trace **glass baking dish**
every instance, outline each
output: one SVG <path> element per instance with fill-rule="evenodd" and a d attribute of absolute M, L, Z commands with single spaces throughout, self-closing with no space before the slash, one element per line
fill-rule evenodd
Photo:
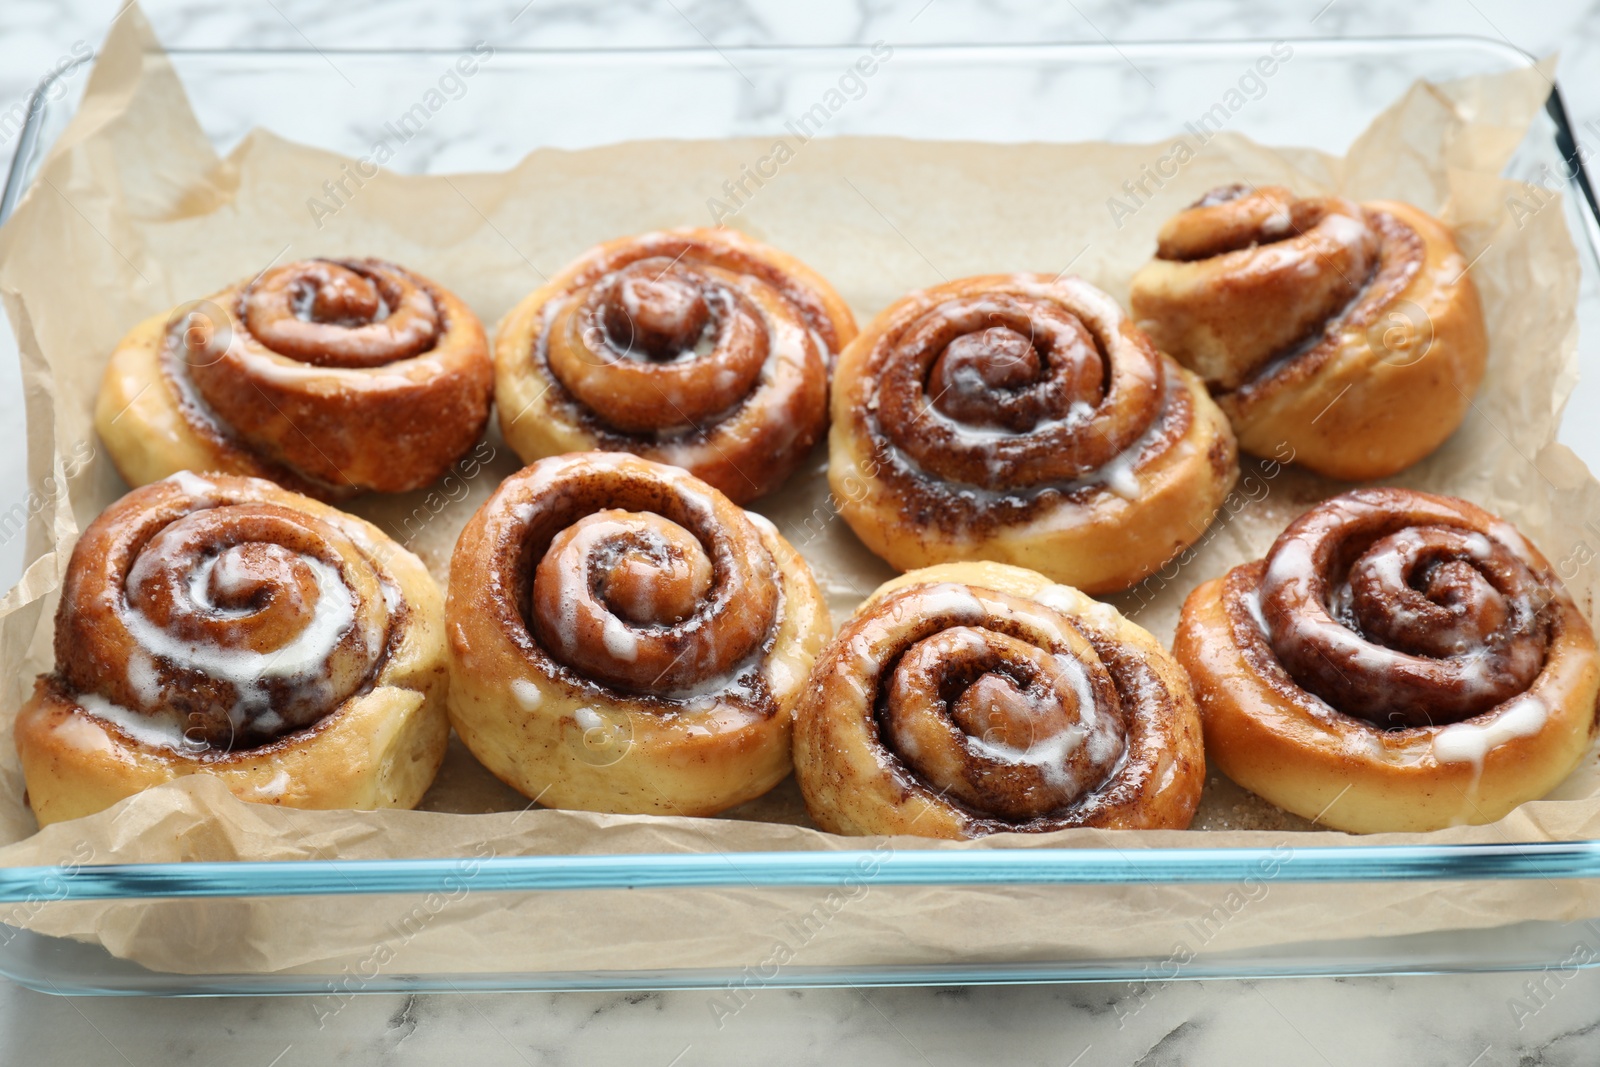
<path fill-rule="evenodd" d="M 404 138 L 389 166 L 399 171 L 444 172 L 506 168 L 535 147 L 579 148 L 634 139 L 782 135 L 810 113 L 809 136 L 876 135 L 984 141 L 1157 141 L 1171 136 L 1232 88 L 1274 41 L 997 46 L 893 46 L 893 60 L 821 122 L 812 108 L 869 49 L 853 47 L 569 51 L 494 49 L 465 90 Z M 996 849 L 491 857 L 462 880 L 460 859 L 61 866 L 0 869 L 0 919 L 77 901 L 155 902 L 371 896 L 420 900 L 443 893 L 558 895 L 584 923 L 604 931 L 606 901 L 618 890 L 673 894 L 770 889 L 774 923 L 873 865 L 872 885 L 912 908 L 922 888 L 967 887 L 975 921 L 1005 922 L 985 911 L 984 887 L 1044 886 L 1064 910 L 1079 886 L 1249 885 L 1270 860 L 1276 892 L 1311 883 L 1350 882 L 1353 896 L 1381 893 L 1401 883 L 1494 880 L 1529 884 L 1600 879 L 1600 840 L 1548 844 L 1360 846 L 1293 849 Z M 1568 969 L 1600 964 L 1600 922 L 1545 921 L 1433 934 L 1301 943 L 1230 952 L 1190 951 L 1125 957 L 782 967 L 756 977 L 760 986 L 995 983 L 1122 979 L 1146 989 L 1187 978 Z M 467 51 L 179 51 L 169 53 L 208 136 L 224 151 L 257 125 L 298 141 L 360 156 Z M 340 998 L 354 992 L 488 989 L 731 988 L 750 985 L 751 968 L 522 970 L 489 974 L 445 961 L 425 970 L 365 973 L 180 974 L 152 971 L 94 947 L 0 924 L 0 973 L 34 989 L 57 993 L 156 994 L 301 993 Z M 1228 120 L 1228 127 L 1270 144 L 1306 145 L 1338 152 L 1417 78 L 1443 79 L 1526 67 L 1531 57 L 1499 42 L 1468 37 L 1276 42 L 1293 54 Z M 1508 168 L 1512 176 L 1535 181 L 1549 168 L 1569 185 L 1563 208 L 1583 264 L 1580 350 L 1584 366 L 1600 363 L 1600 214 L 1557 90 Z M 0 207 L 8 216 L 71 114 L 86 74 L 70 68 L 42 87 L 20 137 Z"/>

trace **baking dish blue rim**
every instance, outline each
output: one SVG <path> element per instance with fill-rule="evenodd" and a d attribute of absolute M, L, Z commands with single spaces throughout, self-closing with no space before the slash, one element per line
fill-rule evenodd
<path fill-rule="evenodd" d="M 360 895 L 439 892 L 740 887 L 784 888 L 853 885 L 1060 885 L 1232 883 L 1272 870 L 1274 882 L 1297 883 L 1360 881 L 1575 879 L 1600 877 L 1600 841 L 1542 843 L 1212 848 L 1004 848 L 962 851 L 922 848 L 804 852 L 566 855 L 390 860 L 320 860 L 252 862 L 201 862 L 0 868 L 0 902 L 127 899 Z"/>

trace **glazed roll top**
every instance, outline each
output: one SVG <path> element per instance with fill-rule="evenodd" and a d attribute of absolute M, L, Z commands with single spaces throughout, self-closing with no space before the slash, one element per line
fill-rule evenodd
<path fill-rule="evenodd" d="M 264 477 L 295 491 L 332 501 L 369 490 L 396 492 L 421 487 L 440 477 L 481 435 L 489 414 L 493 371 L 482 326 L 466 306 L 446 290 L 401 266 L 375 259 L 310 259 L 283 265 L 134 327 L 111 355 L 97 401 L 96 426 L 125 480 L 139 486 L 182 470 L 214 470 Z"/>
<path fill-rule="evenodd" d="M 537 647 L 580 674 L 617 688 L 658 693 L 693 692 L 730 676 L 763 645 L 776 622 L 778 603 L 775 564 L 751 521 L 729 500 L 684 490 L 686 484 L 627 476 L 598 487 L 591 475 L 567 480 L 533 495 L 510 527 L 497 532 L 505 551 L 525 555 L 532 565 L 530 627 Z M 595 510 L 601 499 L 611 506 Z"/>
<path fill-rule="evenodd" d="M 1360 204 L 1341 196 L 1297 197 L 1285 187 L 1233 185 L 1217 188 L 1166 222 L 1159 233 L 1156 256 L 1130 283 L 1133 314 L 1159 348 L 1202 376 L 1231 421 L 1246 452 L 1275 456 L 1292 447 L 1296 460 L 1323 474 L 1348 480 L 1390 476 L 1431 452 L 1459 425 L 1485 370 L 1487 334 L 1479 298 L 1453 234 L 1446 225 L 1411 205 L 1385 201 Z"/>
<path fill-rule="evenodd" d="M 1502 523 L 1485 521 L 1483 513 L 1445 498 L 1402 491 L 1373 490 L 1341 498 L 1309 511 L 1280 537 L 1267 559 L 1258 594 L 1269 641 L 1279 661 L 1298 684 L 1340 711 L 1386 728 L 1452 723 L 1484 712 L 1526 691 L 1543 667 L 1550 636 L 1544 609 L 1555 594 L 1530 567 L 1522 539 Z"/>
<path fill-rule="evenodd" d="M 822 279 L 791 257 L 727 230 L 688 230 L 647 234 L 603 244 L 581 257 L 507 315 L 497 338 L 497 380 L 503 430 L 524 460 L 589 449 L 625 451 L 686 468 L 738 502 L 774 489 L 793 469 L 826 425 L 827 372 L 836 351 L 856 332 L 849 311 Z"/>
<path fill-rule="evenodd" d="M 933 791 L 957 797 L 969 806 L 1004 818 L 1024 820 L 1047 815 L 1086 800 L 1089 808 L 1107 804 L 1106 796 L 1094 792 L 1127 752 L 1127 729 L 1120 697 L 1107 668 L 1088 641 L 1064 620 L 996 594 L 990 604 L 956 586 L 933 586 L 914 593 L 903 593 L 883 606 L 887 612 L 916 610 L 926 614 L 920 625 L 897 636 L 908 642 L 889 676 L 880 678 L 880 724 L 884 741 Z M 886 633 L 881 642 L 868 642 L 866 655 L 893 653 Z"/>
<path fill-rule="evenodd" d="M 946 480 L 998 491 L 1069 482 L 1100 472 L 1139 441 L 1164 413 L 1166 382 L 1160 358 L 1107 298 L 1083 284 L 1056 283 L 1054 292 L 1041 281 L 1036 292 L 996 290 L 942 301 L 885 339 L 877 355 L 876 424 L 884 439 L 905 453 L 923 470 Z M 1133 462 L 1113 473 L 1116 485 L 1136 492 Z M 1181 435 L 1187 411 L 1173 411 L 1171 432 Z"/>
<path fill-rule="evenodd" d="M 458 732 L 481 761 L 504 780 L 546 805 L 608 811 L 708 814 L 757 796 L 789 771 L 790 712 L 830 627 L 818 591 L 803 561 L 766 520 L 745 512 L 722 494 L 682 470 L 617 453 L 589 453 L 549 458 L 509 478 L 463 529 L 452 563 L 448 613 L 454 660 L 451 707 Z"/>
<path fill-rule="evenodd" d="M 388 653 L 399 590 L 369 550 L 319 516 L 270 499 L 258 499 L 248 480 L 186 477 L 157 484 L 116 504 L 81 538 L 65 585 L 55 638 L 58 674 L 72 692 L 94 695 L 140 715 L 181 725 L 185 738 L 214 746 L 253 745 L 311 725 L 368 686 Z"/>
<path fill-rule="evenodd" d="M 1548 562 L 1510 524 L 1464 500 L 1402 488 L 1370 488 L 1347 493 L 1316 505 L 1288 526 L 1265 557 L 1194 589 L 1185 603 L 1173 650 L 1195 680 L 1210 757 L 1226 774 L 1279 806 L 1328 826 L 1356 831 L 1417 830 L 1495 821 L 1519 804 L 1545 795 L 1576 766 L 1595 734 L 1600 665 L 1591 628 Z"/>
<path fill-rule="evenodd" d="M 1158 236 L 1157 260 L 1174 265 L 1166 274 L 1176 282 L 1159 297 L 1143 293 L 1135 308 L 1159 346 L 1188 356 L 1187 362 L 1212 386 L 1234 390 L 1278 356 L 1320 332 L 1358 298 L 1370 309 L 1382 306 L 1421 266 L 1421 243 L 1414 232 L 1367 217 L 1360 205 L 1343 197 L 1294 198 L 1285 188 L 1269 187 L 1256 191 L 1237 185 L 1215 190 L 1164 224 Z"/>
<path fill-rule="evenodd" d="M 420 561 L 364 521 L 258 478 L 184 472 L 128 493 L 88 526 L 72 551 L 56 616 L 54 671 L 38 679 L 33 697 L 18 715 L 15 732 L 32 805 L 42 824 L 91 813 L 148 788 L 192 774 L 214 775 L 243 800 L 307 808 L 412 807 L 423 797 L 443 757 L 450 729 L 444 703 L 446 661 L 442 596 Z"/>
<path fill-rule="evenodd" d="M 482 327 L 459 303 L 404 269 L 380 260 L 316 260 L 275 267 L 237 293 L 223 293 L 230 319 L 208 336 L 193 312 L 169 349 L 175 358 L 171 373 L 188 376 L 206 407 L 251 448 L 318 487 L 399 491 L 429 484 L 476 441 L 487 417 L 490 373 Z"/>
<path fill-rule="evenodd" d="M 1199 383 L 1161 355 L 1109 296 L 1080 279 L 1032 275 L 997 275 L 963 279 L 909 295 L 878 316 L 846 351 L 836 375 L 829 475 L 841 512 L 870 548 L 900 568 L 979 558 L 1025 565 L 1092 592 L 1121 589 L 1142 578 L 1201 535 L 1238 472 L 1232 434 Z"/>
<path fill-rule="evenodd" d="M 1204 776 L 1198 722 L 1187 681 L 1154 640 L 1108 607 L 1024 569 L 992 564 L 952 564 L 913 572 L 881 589 L 846 623 L 818 666 L 811 689 L 797 714 L 796 770 L 812 816 L 826 829 L 847 833 L 908 833 L 944 837 L 968 837 L 1003 831 L 1044 831 L 1076 826 L 1136 827 L 1187 826 Z"/>

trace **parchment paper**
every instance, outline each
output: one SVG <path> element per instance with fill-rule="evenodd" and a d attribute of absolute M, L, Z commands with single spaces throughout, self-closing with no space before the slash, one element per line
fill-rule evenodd
<path fill-rule="evenodd" d="M 571 257 L 603 238 L 701 221 L 726 177 L 771 149 L 767 141 L 633 143 L 582 151 L 537 150 L 507 174 L 374 178 L 319 228 L 305 204 L 347 160 L 256 131 L 225 159 L 216 157 L 140 13 L 120 18 L 76 116 L 0 239 L 0 290 L 19 340 L 28 402 L 30 568 L 0 610 L 0 864 L 61 864 L 63 880 L 87 863 L 249 859 L 463 857 L 459 891 L 419 898 L 369 897 L 126 903 L 30 901 L 0 915 L 7 923 L 90 941 L 157 969 L 196 972 L 295 970 L 329 974 L 332 1003 L 378 973 L 742 967 L 760 985 L 788 966 L 1161 956 L 1181 961 L 1202 950 L 1600 916 L 1600 886 L 1561 882 L 1299 886 L 1275 883 L 1276 863 L 1242 886 L 903 888 L 874 885 L 872 867 L 849 889 L 468 893 L 478 860 L 489 855 L 859 849 L 1259 846 L 1290 850 L 1358 841 L 1290 818 L 1213 776 L 1195 832 L 1013 834 L 965 844 L 831 837 L 808 827 L 792 785 L 716 821 L 541 811 L 492 781 L 457 746 L 422 812 L 302 812 L 241 803 L 204 777 L 138 795 L 97 816 L 36 831 L 10 739 L 11 722 L 36 673 L 47 669 L 56 587 L 77 531 L 124 490 L 93 434 L 91 408 L 106 354 L 135 321 L 288 259 L 319 254 L 375 254 L 412 266 L 459 293 L 489 323 Z M 1463 495 L 1511 519 L 1554 559 L 1592 616 L 1596 578 L 1587 556 L 1600 531 L 1600 484 L 1553 437 L 1575 371 L 1578 259 L 1556 204 L 1518 219 L 1506 201 L 1527 191 L 1498 177 L 1548 91 L 1544 73 L 1527 71 L 1451 84 L 1414 86 L 1341 158 L 1218 135 L 1119 227 L 1105 202 L 1168 145 L 996 145 L 843 138 L 808 142 L 737 216 L 737 226 L 797 255 L 830 278 L 864 321 L 906 290 L 973 273 L 1072 269 L 1126 301 L 1126 279 L 1151 253 L 1160 222 L 1210 187 L 1239 180 L 1410 201 L 1454 223 L 1487 307 L 1492 363 L 1471 417 L 1440 452 L 1394 481 Z M 1201 546 L 1117 603 L 1165 642 L 1191 587 L 1265 550 L 1289 517 L 1341 487 L 1294 470 L 1247 463 L 1239 491 Z M 784 491 L 759 505 L 811 560 L 840 618 L 889 573 L 828 509 L 820 454 Z M 464 519 L 517 463 L 495 435 L 495 455 L 473 478 L 454 474 L 432 490 L 351 505 L 417 551 L 444 582 L 449 550 Z M 1358 839 L 1362 842 L 1519 842 L 1600 837 L 1600 779 L 1593 754 L 1551 800 L 1525 805 L 1498 825 Z"/>

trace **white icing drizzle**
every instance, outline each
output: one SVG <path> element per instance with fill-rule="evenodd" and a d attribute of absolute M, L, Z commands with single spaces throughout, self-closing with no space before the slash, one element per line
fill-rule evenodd
<path fill-rule="evenodd" d="M 69 715 L 58 721 L 53 732 L 57 741 L 81 752 L 92 753 L 115 753 L 115 747 L 103 724 L 92 716 Z"/>
<path fill-rule="evenodd" d="M 638 637 L 619 619 L 609 612 L 603 616 L 603 640 L 608 653 L 617 660 L 627 662 L 636 661 L 638 654 Z"/>
<path fill-rule="evenodd" d="M 1295 537 L 1276 545 L 1271 555 L 1271 560 L 1262 585 L 1274 585 L 1279 584 L 1301 588 L 1310 582 L 1313 571 L 1310 547 L 1305 540 Z"/>
<path fill-rule="evenodd" d="M 919 599 L 925 614 L 936 615 L 948 614 L 961 619 L 981 618 L 985 613 L 984 605 L 968 586 L 956 583 L 940 583 L 927 587 L 919 592 Z"/>
<path fill-rule="evenodd" d="M 1117 331 L 1125 316 L 1112 298 L 1077 278 L 1060 279 L 1043 285 L 1019 274 L 1012 277 L 1010 292 L 1056 301 L 1063 299 L 1062 289 L 1067 291 L 1066 305 L 1102 344 L 1109 358 L 1116 359 L 1116 350 L 1127 343 Z M 1140 437 L 1098 469 L 1058 487 L 1066 494 L 1089 488 L 1100 488 L 1124 500 L 1137 502 L 1144 490 L 1136 470 L 1145 451 L 1164 430 L 1165 415 L 1175 393 L 1185 387 L 1173 376 L 1166 383 L 1159 412 Z M 968 425 L 952 419 L 930 403 L 922 416 L 940 423 L 969 441 L 997 440 L 1017 436 L 1012 430 Z M 1063 417 L 1040 421 L 1023 435 L 1036 434 L 1063 427 L 1072 429 L 1091 421 L 1098 407 L 1076 399 Z M 975 486 L 968 492 L 977 502 L 1014 496 L 1018 489 L 993 490 Z M 910 470 L 921 473 L 923 468 L 897 445 L 893 446 L 898 462 Z M 1149 379 L 1143 368 L 1126 367 L 1132 381 Z M 999 311 L 1000 305 L 979 301 L 972 305 L 977 310 Z M 987 393 L 974 371 L 972 391 Z M 875 390 L 867 399 L 869 410 L 878 407 Z M 990 459 L 990 470 L 998 473 L 1002 460 Z M 940 305 L 934 303 L 920 310 L 924 314 L 935 312 Z M 1065 507 L 1052 510 L 1052 517 L 1073 510 Z M 1055 330 L 1044 323 L 1036 323 L 1034 329 Z M 1159 378 L 1165 375 L 1159 362 L 1154 372 Z"/>
<path fill-rule="evenodd" d="M 1291 232 L 1292 224 L 1292 215 L 1287 203 L 1277 203 L 1270 215 L 1263 219 L 1260 225 L 1260 231 L 1263 236 L 1272 239 L 1282 238 Z"/>
<path fill-rule="evenodd" d="M 1015 765 L 1022 764 L 1038 768 L 1043 778 L 1053 786 L 1071 786 L 1071 777 L 1067 772 L 1067 762 L 1083 743 L 1089 732 L 1082 724 L 1075 724 L 1067 729 L 1032 741 L 1025 749 L 965 735 L 965 744 L 973 753 L 995 761 Z M 1097 747 L 1105 752 L 1105 746 L 1091 746 L 1091 757 Z"/>
<path fill-rule="evenodd" d="M 130 688 L 144 706 L 158 705 L 161 701 L 161 687 L 159 678 L 152 660 L 142 649 L 136 648 L 130 652 L 127 663 L 127 680 Z"/>
<path fill-rule="evenodd" d="M 1503 520 L 1497 520 L 1489 525 L 1489 535 L 1509 549 L 1526 565 L 1537 572 L 1544 569 L 1540 566 L 1536 551 L 1515 527 Z"/>
<path fill-rule="evenodd" d="M 1106 464 L 1099 473 L 1108 488 L 1116 495 L 1124 500 L 1133 501 L 1138 499 L 1142 491 L 1141 483 L 1135 471 L 1138 454 L 1129 450 L 1118 455 Z"/>
<path fill-rule="evenodd" d="M 1178 391 L 1185 386 L 1174 376 L 1168 383 L 1163 397 L 1161 410 L 1139 438 L 1097 470 L 1060 487 L 1063 493 L 1069 494 L 1088 488 L 1102 488 L 1120 498 L 1131 502 L 1139 499 L 1143 492 L 1143 486 L 1137 474 L 1137 468 L 1147 449 L 1165 430 L 1164 420 L 1168 409 Z M 1051 528 L 1065 523 L 1070 524 L 1077 522 L 1075 509 L 1061 506 L 1030 524 L 1029 529 Z M 1195 447 L 1190 436 L 1173 443 L 1175 450 L 1188 450 Z M 1012 494 L 999 492 L 991 495 L 998 497 Z M 1172 455 L 1182 455 L 1176 451 Z"/>
<path fill-rule="evenodd" d="M 256 796 L 271 799 L 283 796 L 288 790 L 291 783 L 290 777 L 286 769 L 279 768 L 272 778 L 267 782 L 256 787 L 253 791 Z"/>
<path fill-rule="evenodd" d="M 1316 227 L 1338 243 L 1347 247 L 1357 247 L 1365 240 L 1370 231 L 1365 222 L 1340 212 L 1329 212 Z"/>
<path fill-rule="evenodd" d="M 216 489 L 216 484 L 188 470 L 179 470 L 162 480 L 175 484 L 178 488 L 201 504 L 206 504 Z"/>
<path fill-rule="evenodd" d="M 542 701 L 542 693 L 536 684 L 526 679 L 520 678 L 511 679 L 510 686 L 511 692 L 518 705 L 525 711 L 532 711 L 538 708 Z"/>
<path fill-rule="evenodd" d="M 319 596 L 308 625 L 289 643 L 276 650 L 264 653 L 244 648 L 225 648 L 175 637 L 125 605 L 120 608 L 121 620 L 135 641 L 152 656 L 162 657 L 181 669 L 193 670 L 232 684 L 243 698 L 266 703 L 264 680 L 297 680 L 317 677 L 330 654 L 354 622 L 355 608 L 352 596 L 335 567 L 313 557 L 299 557 L 315 576 Z M 191 576 L 191 592 L 197 605 L 222 614 L 222 610 L 211 604 L 201 575 Z M 137 572 L 130 575 L 130 584 L 137 582 Z M 196 571 L 207 570 L 209 560 Z"/>
<path fill-rule="evenodd" d="M 207 559 L 191 573 L 191 592 L 197 588 L 204 589 L 207 584 L 214 583 L 219 591 L 225 595 L 236 595 L 248 588 L 253 579 L 241 562 L 240 557 L 235 553 L 227 552 Z"/>
<path fill-rule="evenodd" d="M 698 428 L 693 425 L 662 429 L 653 435 L 656 451 L 661 460 L 676 466 L 689 467 L 704 459 L 704 450 L 711 444 L 736 442 L 748 432 L 746 420 L 737 417 L 741 410 L 750 410 L 758 401 L 772 410 L 788 410 L 795 393 L 806 386 L 804 371 L 811 341 L 815 343 L 817 352 L 826 352 L 827 348 L 813 332 L 795 322 L 764 316 L 769 332 L 769 350 L 756 386 L 727 409 L 700 420 Z M 780 435 L 772 438 L 769 447 L 776 453 L 786 449 L 803 428 L 799 423 L 786 421 L 776 428 Z M 784 366 L 790 369 L 788 373 L 779 373 Z"/>
<path fill-rule="evenodd" d="M 637 286 L 625 282 L 616 287 L 622 299 L 622 303 L 630 321 L 636 321 L 644 315 L 644 306 L 640 300 Z"/>
<path fill-rule="evenodd" d="M 1117 628 L 1124 620 L 1120 612 L 1112 605 L 1091 599 L 1066 586 L 1051 583 L 1032 597 L 1036 602 L 1077 620 L 1109 636 L 1114 635 Z"/>
<path fill-rule="evenodd" d="M 1069 788 L 1076 785 L 1068 761 L 1079 748 L 1087 745 L 1089 758 L 1097 768 L 1104 768 L 1116 754 L 1119 741 L 1111 717 L 1103 714 L 1096 706 L 1094 693 L 1083 664 L 1070 655 L 1058 654 L 1051 657 L 1057 669 L 1051 683 L 1066 685 L 1075 698 L 1078 721 L 1066 729 L 1033 740 L 1025 747 L 993 742 L 981 737 L 966 736 L 965 743 L 974 754 L 999 762 L 1036 767 L 1047 782 L 1056 787 Z"/>
<path fill-rule="evenodd" d="M 780 653 L 775 653 L 769 660 L 766 666 L 766 675 L 770 689 L 775 694 L 787 693 L 794 680 L 794 674 L 784 656 Z"/>
<path fill-rule="evenodd" d="M 972 753 L 1000 762 L 1035 766 L 1052 786 L 1071 788 L 1083 784 L 1075 782 L 1068 761 L 1085 744 L 1092 766 L 1102 769 L 1113 762 L 1123 744 L 1114 718 L 1099 707 L 1084 664 L 1072 655 L 1059 653 L 1050 656 L 1057 671 L 1051 679 L 1053 685 L 1065 684 L 1076 702 L 1077 722 L 1067 729 L 1033 741 L 1021 748 L 967 735 L 966 743 Z M 1068 635 L 1056 619 L 1031 611 L 996 605 L 992 607 L 1063 644 Z M 1080 618 L 1072 591 L 1052 584 L 1031 598 L 1041 606 Z M 1109 628 L 1120 618 L 1112 606 L 1091 602 L 1092 623 Z M 966 587 L 954 585 L 941 588 L 960 592 L 971 600 L 972 608 L 981 612 L 984 606 Z M 953 604 L 960 604 L 959 598 L 952 596 Z"/>
<path fill-rule="evenodd" d="M 115 726 L 120 732 L 138 742 L 153 747 L 166 749 L 185 754 L 193 754 L 210 748 L 205 742 L 187 737 L 177 714 L 169 710 L 147 715 L 115 704 L 95 693 L 75 694 L 73 701 L 94 717 Z"/>
<path fill-rule="evenodd" d="M 1471 763 L 1480 773 L 1485 758 L 1491 750 L 1514 739 L 1536 735 L 1543 727 L 1548 717 L 1548 707 L 1537 694 L 1530 692 L 1515 697 L 1493 711 L 1485 722 L 1463 721 L 1442 728 L 1433 738 L 1433 754 L 1442 763 Z"/>
<path fill-rule="evenodd" d="M 721 699 L 756 700 L 760 695 L 758 667 L 765 656 L 759 645 L 745 659 L 731 666 L 725 673 L 705 677 L 694 683 L 677 689 L 658 688 L 656 696 L 685 702 L 685 708 L 696 696 L 714 697 L 705 707 L 714 711 Z M 713 525 L 717 512 L 712 498 L 693 484 L 697 480 L 685 470 L 663 471 L 660 477 L 669 484 L 690 516 L 682 525 L 687 529 Z M 573 553 L 574 566 L 559 568 L 558 591 L 565 632 L 556 635 L 557 642 L 576 632 L 577 597 L 586 590 L 585 552 Z M 573 454 L 541 461 L 538 472 L 524 483 L 524 490 L 533 500 L 541 497 L 573 467 L 584 467 L 596 461 L 587 454 Z M 537 510 L 530 501 L 511 507 L 509 523 L 525 527 Z M 752 512 L 745 513 L 757 526 L 777 535 L 776 526 Z M 774 569 L 773 576 L 779 591 L 778 613 L 781 619 L 784 592 L 781 573 Z M 707 655 L 715 657 L 715 650 L 707 648 Z M 637 635 L 630 631 L 629 636 L 637 641 Z M 617 652 L 608 642 L 608 651 Z M 699 625 L 691 620 L 689 627 Z"/>
<path fill-rule="evenodd" d="M 1265 635 L 1283 637 L 1296 641 L 1320 643 L 1340 656 L 1349 658 L 1357 669 L 1373 675 L 1392 669 L 1392 665 L 1409 658 L 1404 654 L 1369 642 L 1328 615 L 1320 613 L 1298 612 L 1286 620 L 1287 631 L 1268 627 L 1260 603 L 1259 590 L 1250 599 L 1252 612 Z M 1305 540 L 1290 537 L 1275 547 L 1262 586 L 1282 585 L 1295 599 L 1312 600 L 1309 587 L 1313 580 L 1311 549 Z"/>

